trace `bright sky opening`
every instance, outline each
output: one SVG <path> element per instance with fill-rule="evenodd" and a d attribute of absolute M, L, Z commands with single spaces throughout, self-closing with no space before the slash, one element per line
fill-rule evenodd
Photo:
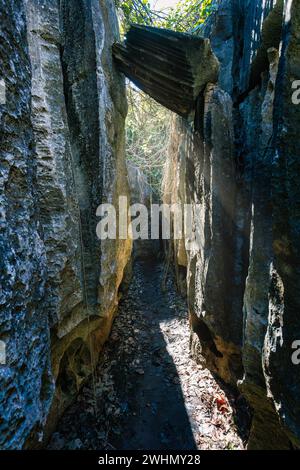
<path fill-rule="evenodd" d="M 155 10 L 160 11 L 176 6 L 176 5 L 178 2 L 178 0 L 152 0 L 151 3 L 152 6 Z"/>

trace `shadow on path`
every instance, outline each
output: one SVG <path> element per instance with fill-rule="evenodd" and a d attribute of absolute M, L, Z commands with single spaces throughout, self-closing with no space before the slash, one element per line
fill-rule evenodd
<path fill-rule="evenodd" d="M 114 370 L 114 378 L 121 401 L 127 409 L 126 415 L 122 417 L 122 434 L 118 437 L 114 435 L 111 442 L 116 449 L 178 449 L 187 450 L 196 449 L 193 434 L 187 412 L 175 364 L 167 349 L 165 340 L 160 328 L 161 323 L 174 319 L 175 312 L 170 306 L 170 292 L 163 293 L 160 288 L 162 273 L 161 265 L 152 261 L 147 261 L 135 264 L 133 282 L 126 297 L 126 303 L 121 302 L 120 311 L 133 307 L 135 322 L 135 335 L 134 339 L 139 347 L 134 358 L 136 367 L 127 367 L 122 371 L 122 362 L 117 365 Z"/>
<path fill-rule="evenodd" d="M 103 350 L 95 374 L 95 382 L 91 378 L 78 395 L 75 402 L 65 413 L 51 438 L 48 449 L 149 450 L 239 449 L 243 449 L 244 445 L 240 434 L 235 396 L 215 380 L 210 372 L 194 362 L 189 355 L 189 329 L 186 302 L 177 294 L 171 275 L 167 281 L 167 289 L 163 293 L 161 289 L 161 282 L 163 275 L 163 264 L 150 260 L 135 263 L 132 281 L 128 291 L 119 304 L 119 311 L 114 323 L 110 337 Z M 226 392 L 226 412 L 222 412 L 217 406 L 216 397 L 221 395 L 225 397 Z M 95 415 L 95 403 L 97 411 Z"/>

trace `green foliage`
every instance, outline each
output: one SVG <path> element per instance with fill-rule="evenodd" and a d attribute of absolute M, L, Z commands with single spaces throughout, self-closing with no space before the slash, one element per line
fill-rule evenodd
<path fill-rule="evenodd" d="M 170 29 L 181 32 L 187 32 L 197 34 L 200 30 L 202 25 L 207 17 L 214 11 L 215 7 L 216 1 L 212 0 L 179 0 L 175 7 L 167 9 L 163 11 L 157 11 L 152 9 L 149 0 L 115 0 L 116 6 L 120 14 L 122 29 L 124 33 L 129 27 L 131 23 L 144 24 Z"/>
<path fill-rule="evenodd" d="M 175 8 L 170 9 L 167 16 L 163 27 L 181 32 L 188 32 L 193 34 L 197 34 L 200 30 L 207 17 L 214 11 L 215 7 L 215 2 L 212 0 L 180 0 L 177 4 Z"/>
<path fill-rule="evenodd" d="M 160 195 L 161 182 L 163 167 L 167 157 L 167 151 L 169 136 L 169 127 L 172 113 L 161 106 L 149 97 L 132 85 L 128 84 L 127 88 L 128 102 L 129 106 L 126 129 L 126 148 L 127 158 L 136 166 L 140 168 L 147 177 L 149 182 L 156 194 Z M 170 29 L 180 32 L 188 32 L 194 34 L 201 34 L 201 27 L 208 15 L 212 13 L 217 0 L 180 0 L 175 7 L 158 12 L 151 9 L 150 0 L 115 0 L 120 19 L 121 33 L 124 35 L 132 23 L 142 24 Z"/>
<path fill-rule="evenodd" d="M 128 85 L 127 89 L 128 101 L 129 106 L 126 127 L 126 156 L 128 160 L 143 171 L 156 195 L 160 194 L 161 181 L 163 169 L 166 159 L 169 136 L 169 130 L 171 115 L 172 113 L 158 104 L 148 96 L 133 86 Z"/>
<path fill-rule="evenodd" d="M 157 26 L 160 19 L 163 19 L 163 14 L 158 13 L 151 9 L 150 1 L 146 0 L 115 0 L 116 7 L 121 21 L 121 33 L 124 35 L 132 23 L 149 25 L 153 26 Z"/>

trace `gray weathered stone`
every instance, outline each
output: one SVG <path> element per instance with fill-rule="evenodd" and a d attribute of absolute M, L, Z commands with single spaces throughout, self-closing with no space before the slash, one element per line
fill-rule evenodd
<path fill-rule="evenodd" d="M 131 250 L 131 241 L 99 241 L 96 235 L 96 209 L 101 202 L 115 202 L 119 194 L 128 195 L 128 185 L 124 154 L 124 123 L 126 112 L 124 81 L 114 68 L 111 56 L 111 46 L 118 37 L 118 28 L 113 1 L 82 0 L 69 2 L 50 0 L 0 1 L 2 27 L 0 52 L 1 70 L 7 86 L 7 104 L 0 105 L 1 133 L 1 265 L 1 340 L 7 343 L 7 364 L 0 367 L 2 385 L 0 400 L 1 419 L 0 428 L 0 447 L 6 449 L 21 449 L 44 439 L 43 432 L 49 432 L 62 412 L 75 396 L 79 387 L 89 375 L 103 343 L 108 336 L 119 298 L 119 289 Z"/>
<path fill-rule="evenodd" d="M 23 2 L 18 0 L 10 1 L 1 0 L 0 5 L 1 20 L 6 26 L 0 30 L 1 39 L 0 47 L 1 72 L 6 84 L 6 103 L 0 106 L 1 132 L 0 151 L 1 155 L 0 168 L 1 187 L 0 196 L 1 217 L 0 230 L 1 269 L 0 302 L 1 307 L 0 326 L 0 339 L 6 343 L 6 365 L 0 365 L 1 388 L 0 397 L 0 447 L 17 449 L 25 444 L 32 430 L 41 431 L 48 413 L 53 393 L 53 382 L 50 365 L 50 334 L 47 315 L 44 309 L 43 300 L 46 294 L 47 262 L 41 223 L 39 218 L 38 195 L 36 189 L 36 162 L 34 149 L 35 144 L 31 121 L 31 68 L 26 33 L 26 18 Z"/>
<path fill-rule="evenodd" d="M 300 338 L 298 309 L 299 299 L 299 173 L 299 117 L 300 107 L 292 104 L 292 82 L 299 79 L 300 0 L 270 2 L 225 0 L 204 29 L 204 34 L 211 39 L 213 49 L 220 62 L 219 84 L 208 86 L 197 111 L 194 130 L 178 118 L 172 132 L 173 142 L 170 146 L 167 169 L 170 175 L 170 166 L 181 169 L 173 174 L 172 201 L 200 203 L 201 233 L 200 249 L 195 251 L 186 250 L 188 295 L 192 329 L 191 344 L 194 355 L 226 381 L 238 386 L 248 399 L 254 413 L 248 447 L 254 449 L 276 449 L 299 448 L 300 422 L 298 400 L 300 389 L 299 367 L 292 362 L 292 343 Z M 165 188 L 165 201 L 170 198 Z"/>

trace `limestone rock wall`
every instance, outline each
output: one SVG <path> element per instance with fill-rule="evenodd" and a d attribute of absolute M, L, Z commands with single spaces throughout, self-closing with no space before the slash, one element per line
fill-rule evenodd
<path fill-rule="evenodd" d="M 131 251 L 130 240 L 100 242 L 96 235 L 96 210 L 101 202 L 115 202 L 120 194 L 128 195 L 128 184 L 124 153 L 124 122 L 127 111 L 123 79 L 113 66 L 110 46 L 119 38 L 113 0 L 23 0 L 0 0 L 1 27 L 0 60 L 0 73 L 6 84 L 6 103 L 0 106 L 0 214 L 1 287 L 0 292 L 0 339 L 6 347 L 6 363 L 0 366 L 0 449 L 20 449 L 41 442 L 65 408 L 75 396 L 80 386 L 89 375 L 110 329 L 119 298 L 118 292 Z"/>
<path fill-rule="evenodd" d="M 0 365 L 0 413 L 1 417 L 0 448 L 17 448 L 24 444 L 37 423 L 43 423 L 48 413 L 53 389 L 49 351 L 50 345 L 50 334 L 47 317 L 42 302 L 46 292 L 47 261 L 42 235 L 42 227 L 39 219 L 38 198 L 35 188 L 36 172 L 36 161 L 34 153 L 34 139 L 31 118 L 31 66 L 26 37 L 26 22 L 24 4 L 19 0 L 10 2 L 1 0 L 0 4 L 1 20 L 5 22 L 5 28 L 1 27 L 0 36 L 1 78 L 5 79 L 6 97 L 6 104 L 0 105 L 0 146 L 1 160 L 0 164 L 1 192 L 1 231 L 0 242 L 1 278 L 0 301 L 1 310 L 0 323 L 0 339 L 5 344 L 6 354 L 5 365 Z"/>
<path fill-rule="evenodd" d="M 187 287 L 191 324 L 191 347 L 195 357 L 215 372 L 224 380 L 241 389 L 254 411 L 248 447 L 264 449 L 298 448 L 300 444 L 300 417 L 298 399 L 300 391 L 300 366 L 292 363 L 293 341 L 300 339 L 299 300 L 299 211 L 300 105 L 292 104 L 292 82 L 300 78 L 299 53 L 300 41 L 299 0 L 271 2 L 224 0 L 204 29 L 220 62 L 220 73 L 218 83 L 206 87 L 202 97 L 202 107 L 197 110 L 194 124 L 179 118 L 174 119 L 166 175 L 175 179 L 165 190 L 165 202 L 191 202 L 200 206 L 200 245 L 191 249 L 186 238 L 179 251 L 177 241 L 173 244 L 177 266 L 187 265 Z"/>

